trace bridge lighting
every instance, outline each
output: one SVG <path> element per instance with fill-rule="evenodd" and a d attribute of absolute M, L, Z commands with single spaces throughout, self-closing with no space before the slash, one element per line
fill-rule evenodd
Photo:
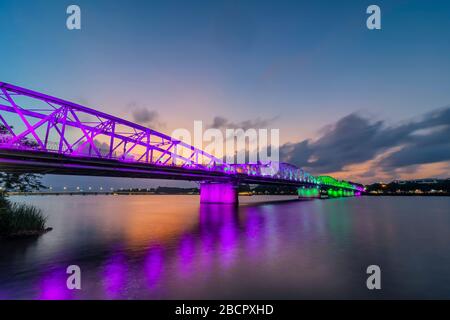
<path fill-rule="evenodd" d="M 19 125 L 14 124 L 14 130 L 10 130 L 5 140 L 0 141 L 2 156 L 11 157 L 11 153 L 27 155 L 28 165 L 40 166 L 33 161 L 37 156 L 32 152 L 51 153 L 55 162 L 71 161 L 78 156 L 85 156 L 99 164 L 104 160 L 119 159 L 128 163 L 136 162 L 169 167 L 179 164 L 183 171 L 171 168 L 168 172 L 161 169 L 161 177 L 170 179 L 173 170 L 179 176 L 188 178 L 196 174 L 199 180 L 218 179 L 224 177 L 239 178 L 242 183 L 255 181 L 254 176 L 271 178 L 275 184 L 284 185 L 286 181 L 301 181 L 310 187 L 301 191 L 313 195 L 320 193 L 318 186 L 327 186 L 329 195 L 336 196 L 353 192 L 363 192 L 365 187 L 345 181 L 341 181 L 328 176 L 313 176 L 291 164 L 281 163 L 275 167 L 270 164 L 255 163 L 231 165 L 199 149 L 164 134 L 101 112 L 53 97 L 5 83 L 0 82 L 3 100 L 0 112 L 1 117 L 6 113 L 19 119 Z M 97 135 L 99 139 L 107 137 L 110 144 L 107 149 L 95 145 L 91 132 L 101 127 L 105 129 Z M 46 109 L 37 110 L 30 107 L 33 103 L 23 105 L 17 96 L 26 97 L 40 103 L 46 103 Z M 83 136 L 72 144 L 66 135 L 70 128 L 82 129 Z M 36 144 L 32 146 L 25 143 L 27 135 L 33 135 Z M 31 128 L 23 115 L 38 121 Z M 139 166 L 154 177 L 153 167 Z M 197 172 L 186 175 L 185 167 L 195 168 Z M 81 120 L 75 122 L 70 119 L 76 113 Z M 119 151 L 113 145 L 123 145 L 123 150 Z M 188 151 L 190 158 L 183 158 L 184 151 Z M 49 136 L 55 137 L 58 141 L 47 141 Z M 67 130 L 60 130 L 58 125 L 67 126 Z M 213 187 L 206 186 L 204 190 L 217 190 Z M 41 129 L 47 126 L 46 137 Z M 174 154 L 170 149 L 174 147 L 179 149 Z M 79 143 L 89 148 L 77 148 Z M 139 153 L 134 154 L 130 152 L 140 149 Z M 301 183 L 290 183 L 299 187 Z M 81 169 L 75 165 L 74 171 Z M 55 169 L 52 173 L 57 173 L 59 169 Z M 263 171 L 268 166 L 269 172 Z M 222 197 L 219 189 L 218 198 Z M 162 156 L 167 152 L 168 158 Z M 214 171 L 214 176 L 209 172 Z M 76 190 L 80 191 L 79 185 Z"/>

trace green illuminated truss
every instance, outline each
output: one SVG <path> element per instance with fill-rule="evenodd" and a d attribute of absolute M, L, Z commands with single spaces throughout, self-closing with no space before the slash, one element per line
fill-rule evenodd
<path fill-rule="evenodd" d="M 336 188 L 355 190 L 358 189 L 354 185 L 346 181 L 341 181 L 329 176 L 317 176 L 316 178 L 319 182 L 321 184 L 325 186 Z"/>

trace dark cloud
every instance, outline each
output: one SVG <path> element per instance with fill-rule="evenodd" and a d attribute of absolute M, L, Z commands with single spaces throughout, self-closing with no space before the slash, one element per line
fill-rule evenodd
<path fill-rule="evenodd" d="M 289 143 L 282 146 L 279 151 L 280 157 L 284 162 L 292 163 L 299 165 L 303 167 L 307 164 L 309 159 L 311 155 L 311 150 L 309 147 L 310 140 L 305 140 L 298 143 Z"/>
<path fill-rule="evenodd" d="M 155 111 L 149 111 L 148 109 L 142 108 L 140 108 L 133 111 L 133 119 L 138 123 L 142 123 L 146 124 L 147 123 L 151 123 L 156 120 L 157 120 L 158 116 L 158 113 Z"/>
<path fill-rule="evenodd" d="M 450 126 L 446 126 L 446 127 L 428 134 L 415 136 L 412 140 L 410 137 L 408 144 L 406 145 L 400 150 L 391 154 L 378 163 L 386 170 L 394 169 L 399 167 L 445 161 L 450 160 Z"/>
<path fill-rule="evenodd" d="M 164 123 L 163 123 L 158 119 L 160 119 L 159 114 L 157 111 L 147 109 L 147 108 L 140 106 L 135 103 L 131 103 L 126 107 L 128 107 L 132 110 L 132 114 L 134 122 L 149 127 L 164 127 Z"/>
<path fill-rule="evenodd" d="M 218 116 L 213 119 L 213 123 L 208 127 L 213 128 L 224 128 L 228 122 L 228 120 L 227 119 L 223 117 Z"/>
<path fill-rule="evenodd" d="M 250 120 L 246 120 L 238 122 L 233 122 L 221 116 L 218 116 L 213 119 L 213 123 L 208 128 L 225 129 L 240 129 L 247 130 L 251 128 L 257 129 L 264 128 L 268 128 L 272 123 L 278 119 L 278 117 L 274 117 L 269 119 L 264 119 L 258 118 Z"/>
<path fill-rule="evenodd" d="M 298 143 L 285 144 L 280 149 L 281 160 L 290 162 L 316 173 L 322 173 L 342 170 L 347 165 L 356 164 L 371 160 L 391 148 L 399 147 L 375 164 L 378 168 L 388 172 L 400 167 L 430 163 L 450 160 L 450 108 L 448 107 L 425 114 L 422 118 L 395 126 L 387 126 L 384 121 L 373 121 L 359 114 L 351 114 L 341 119 L 333 125 L 326 127 L 321 136 L 316 140 L 305 140 Z"/>

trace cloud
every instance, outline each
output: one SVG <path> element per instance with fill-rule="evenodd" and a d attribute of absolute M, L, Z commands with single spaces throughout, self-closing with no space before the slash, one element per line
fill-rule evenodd
<path fill-rule="evenodd" d="M 306 140 L 296 143 L 290 143 L 283 145 L 280 149 L 281 160 L 293 163 L 314 173 L 325 173 L 345 170 L 345 167 L 370 161 L 372 162 L 365 173 L 367 177 L 374 176 L 377 171 L 383 171 L 389 173 L 401 168 L 450 160 L 450 106 L 430 112 L 419 118 L 393 126 L 387 126 L 384 121 L 374 121 L 357 113 L 353 113 L 339 120 L 334 124 L 326 127 L 317 140 Z"/>
<path fill-rule="evenodd" d="M 381 160 L 379 163 L 385 170 L 391 170 L 400 167 L 446 161 L 450 160 L 450 108 L 438 110 L 425 115 L 421 120 L 408 125 L 409 133 L 404 139 L 405 146 L 398 151 Z"/>
<path fill-rule="evenodd" d="M 273 118 L 265 119 L 258 118 L 250 120 L 246 120 L 238 122 L 233 122 L 224 117 L 216 116 L 213 120 L 212 124 L 208 126 L 209 128 L 224 129 L 240 129 L 247 130 L 251 128 L 258 129 L 263 128 L 267 128 L 274 122 L 278 119 L 278 116 Z"/>
<path fill-rule="evenodd" d="M 213 128 L 223 128 L 227 126 L 228 120 L 227 119 L 223 117 L 218 116 L 213 119 L 213 123 L 208 127 Z"/>
<path fill-rule="evenodd" d="M 420 136 L 411 141 L 400 150 L 383 159 L 379 164 L 386 169 L 394 169 L 399 167 L 445 161 L 450 160 L 450 127 L 445 128 L 447 129 L 425 136 Z"/>
<path fill-rule="evenodd" d="M 132 102 L 134 103 L 129 103 L 127 107 L 131 109 L 134 122 L 149 127 L 156 128 L 160 127 L 164 127 L 165 125 L 164 123 L 160 121 L 160 117 L 158 112 L 153 110 L 150 110 L 145 107 L 140 106 L 136 103 Z"/>
<path fill-rule="evenodd" d="M 148 109 L 142 108 L 140 108 L 133 111 L 133 120 L 139 123 L 150 123 L 154 121 L 158 118 L 158 113 L 155 111 L 149 111 Z"/>

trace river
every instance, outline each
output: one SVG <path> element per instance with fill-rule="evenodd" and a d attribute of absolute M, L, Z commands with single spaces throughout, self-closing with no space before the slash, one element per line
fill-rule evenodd
<path fill-rule="evenodd" d="M 329 299 L 450 298 L 450 197 L 365 197 L 307 201 L 298 201 L 288 197 L 270 196 L 240 197 L 240 206 L 216 205 L 200 205 L 198 196 L 171 195 L 115 196 L 43 196 L 11 197 L 12 201 L 29 203 L 41 208 L 48 217 L 48 224 L 54 230 L 36 239 L 0 240 L 0 299 L 300 299 L 323 298 Z M 381 290 L 368 290 L 366 286 L 368 265 L 378 265 L 381 270 Z M 68 265 L 78 265 L 81 271 L 81 290 L 68 290 L 66 284 Z"/>

